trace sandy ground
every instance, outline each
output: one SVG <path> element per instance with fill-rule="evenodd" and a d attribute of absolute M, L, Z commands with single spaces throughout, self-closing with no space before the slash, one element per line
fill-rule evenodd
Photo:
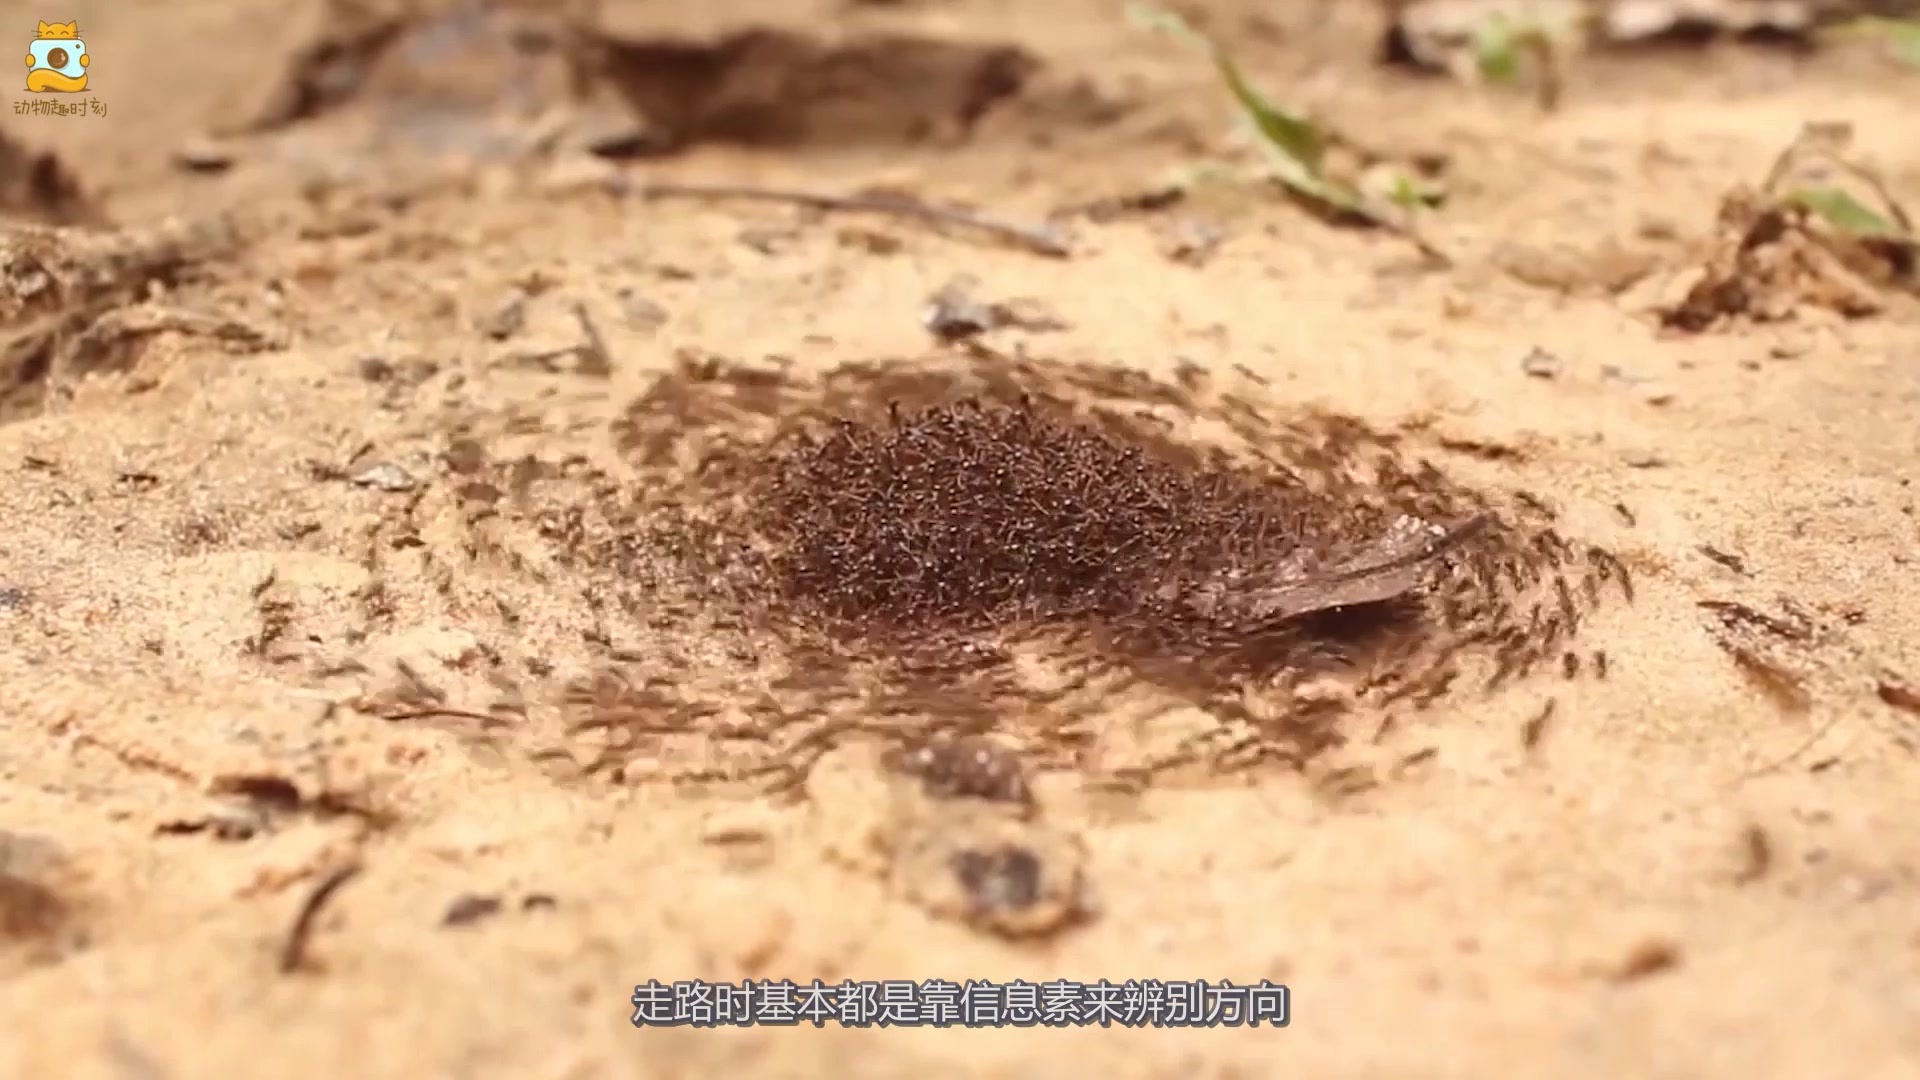
<path fill-rule="evenodd" d="M 1920 146 L 1908 134 L 1920 77 L 1855 46 L 1806 56 L 1735 44 L 1580 60 L 1550 115 L 1521 94 L 1378 69 L 1372 6 L 1215 1 L 1186 8 L 1276 91 L 1396 155 L 1445 154 L 1448 201 L 1423 227 L 1453 265 L 1426 268 L 1403 237 L 1324 224 L 1270 192 L 1216 184 L 1175 206 L 1068 220 L 1074 253 L 1062 260 L 900 218 L 621 193 L 656 178 L 843 191 L 880 184 L 1021 221 L 1154 190 L 1185 167 L 1236 154 L 1229 101 L 1196 55 L 1093 2 L 608 4 L 599 24 L 624 41 L 688 41 L 627 63 L 627 100 L 651 100 L 650 132 L 596 104 L 601 132 L 679 144 L 633 163 L 603 161 L 549 109 L 578 71 L 471 19 L 283 91 L 327 23 L 318 3 L 0 4 L 21 39 L 43 18 L 77 18 L 93 55 L 98 116 L 8 115 L 6 136 L 65 163 L 83 199 L 53 200 L 18 161 L 3 185 L 17 215 L 91 215 L 103 233 L 8 224 L 0 489 L 0 1031 L 0 1075 L 232 1076 L 270 1063 L 286 1076 L 1040 1076 L 1409 1076 L 1920 1076 L 1919 672 L 1920 333 L 1911 299 L 1876 293 L 1878 312 L 1848 319 L 1790 293 L 1771 320 L 1666 331 L 1655 313 L 1713 253 L 1721 197 L 1760 176 L 1806 121 L 1850 121 L 1859 158 L 1920 199 Z M 1581 678 L 1547 667 L 1486 693 L 1463 685 L 1391 726 L 1362 704 L 1330 759 L 1219 776 L 1200 769 L 1120 795 L 1071 767 L 1035 770 L 1050 835 L 1081 852 L 1072 923 L 1018 939 L 966 922 L 869 843 L 895 806 L 879 750 L 850 737 L 820 760 L 797 795 L 649 782 L 646 755 L 595 771 L 588 736 L 566 734 L 567 686 L 661 640 L 642 610 L 613 611 L 611 571 L 540 553 L 568 505 L 637 482 L 621 418 L 676 358 L 787 359 L 798 372 L 935 352 L 920 315 L 930 293 L 963 274 L 986 299 L 1032 301 L 1066 328 L 992 331 L 994 347 L 1166 373 L 1176 361 L 1257 372 L 1279 398 L 1409 430 L 1425 455 L 1461 481 L 1550 503 L 1562 535 L 1611 550 L 1634 573 L 1635 602 L 1607 604 L 1580 625 Z M 645 979 L 1019 978 L 1284 980 L 1295 1012 L 1287 1030 L 634 1030 L 627 996 Z M 569 476 L 475 552 L 474 523 L 454 497 L 460 445 Z M 317 912 L 300 955 L 285 955 L 299 909 L 342 866 L 358 867 Z M 752 657 L 701 656 L 697 633 L 668 666 L 751 670 Z M 1703 601 L 1741 604 L 1776 621 L 1728 624 Z M 775 60 L 812 73 L 781 89 Z"/>

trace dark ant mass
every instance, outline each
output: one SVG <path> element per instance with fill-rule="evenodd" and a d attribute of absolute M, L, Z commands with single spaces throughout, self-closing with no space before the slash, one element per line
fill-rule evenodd
<path fill-rule="evenodd" d="M 1257 384 L 1225 388 L 1190 364 L 1170 383 L 1136 371 L 979 356 L 839 367 L 816 378 L 688 356 L 635 403 L 618 424 L 619 445 L 644 480 L 603 541 L 577 526 L 578 560 L 616 570 L 626 604 L 648 607 L 651 626 L 672 621 L 675 591 L 736 639 L 732 652 L 766 666 L 769 681 L 748 706 L 752 731 L 787 751 L 790 778 L 842 733 L 865 730 L 893 741 L 900 765 L 940 786 L 988 797 L 1014 770 L 984 743 L 950 741 L 987 733 L 1056 765 L 1101 760 L 1118 711 L 1197 708 L 1218 721 L 1217 733 L 1185 736 L 1165 757 L 1226 767 L 1264 759 L 1299 762 L 1346 739 L 1342 715 L 1399 701 L 1422 707 L 1455 692 L 1523 677 L 1562 658 L 1605 581 L 1629 589 L 1624 566 L 1606 552 L 1562 539 L 1530 499 L 1511 505 L 1454 482 L 1412 452 L 1410 435 L 1375 430 L 1351 418 L 1276 406 Z M 715 723 L 712 708 L 684 702 L 663 709 L 624 710 L 636 732 Z M 774 736 L 796 724 L 811 735 Z"/>

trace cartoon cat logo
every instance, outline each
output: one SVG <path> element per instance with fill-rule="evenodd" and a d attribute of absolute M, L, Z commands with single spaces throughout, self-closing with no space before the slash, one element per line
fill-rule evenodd
<path fill-rule="evenodd" d="M 27 90 L 37 93 L 51 92 L 76 93 L 86 89 L 91 58 L 79 35 L 77 21 L 60 24 L 41 21 L 38 25 L 38 38 L 30 43 L 27 61 Z"/>

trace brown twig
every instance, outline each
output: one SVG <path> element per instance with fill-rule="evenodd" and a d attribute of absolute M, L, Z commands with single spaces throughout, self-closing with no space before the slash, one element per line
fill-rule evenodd
<path fill-rule="evenodd" d="M 583 371 L 588 374 L 603 376 L 612 371 L 612 355 L 602 334 L 584 303 L 576 302 L 573 306 L 573 313 L 585 337 L 585 343 L 581 351 L 584 360 Z"/>
<path fill-rule="evenodd" d="M 399 709 L 391 711 L 375 710 L 373 714 L 384 720 L 395 722 L 423 719 L 465 719 L 488 723 L 499 723 L 500 717 L 471 710 L 447 707 L 426 707 L 410 709 Z"/>
<path fill-rule="evenodd" d="M 676 182 L 657 182 L 640 185 L 634 192 L 646 199 L 668 198 L 733 199 L 783 203 L 827 211 L 891 214 L 974 230 L 1044 256 L 1060 258 L 1072 254 L 1068 246 L 1052 229 L 1014 224 L 959 207 L 931 204 L 909 196 L 880 193 L 837 195 L 747 185 Z"/>
<path fill-rule="evenodd" d="M 362 866 L 357 862 L 347 862 L 328 872 L 307 896 L 290 928 L 281 951 L 279 967 L 282 973 L 292 973 L 309 967 L 308 947 L 317 918 L 331 898 L 349 881 L 360 873 Z"/>

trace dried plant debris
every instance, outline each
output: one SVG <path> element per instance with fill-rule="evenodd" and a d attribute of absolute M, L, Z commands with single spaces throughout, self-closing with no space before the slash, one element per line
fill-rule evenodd
<path fill-rule="evenodd" d="M 1783 707 L 1797 712 L 1811 704 L 1811 684 L 1816 672 L 1811 652 L 1821 637 L 1821 628 L 1811 615 L 1783 597 L 1781 615 L 1773 615 L 1735 601 L 1702 601 L 1697 605 L 1711 616 L 1709 628 L 1717 645 L 1729 655 L 1754 685 Z"/>
<path fill-rule="evenodd" d="M 1892 293 L 1917 291 L 1916 260 L 1920 242 L 1910 218 L 1873 171 L 1846 156 L 1852 132 L 1846 124 L 1809 124 L 1780 156 L 1758 189 L 1739 187 L 1724 198 L 1712 250 L 1696 280 L 1677 303 L 1661 313 L 1667 326 L 1699 332 L 1736 319 L 1776 321 L 1792 318 L 1802 307 L 1819 307 L 1853 318 L 1882 312 Z"/>
<path fill-rule="evenodd" d="M 1494 685 L 1557 662 L 1593 606 L 1631 586 L 1617 562 L 1404 455 L 1400 438 L 1339 416 L 1274 408 L 1253 384 L 1226 384 L 1188 366 L 1174 382 L 1126 370 L 949 354 L 841 367 L 816 378 L 689 355 L 630 406 L 616 428 L 633 480 L 579 476 L 564 499 L 545 492 L 490 505 L 495 516 L 534 515 L 550 552 L 538 561 L 590 580 L 589 595 L 606 624 L 603 671 L 574 685 L 569 738 L 595 744 L 583 767 L 624 777 L 743 782 L 794 790 L 821 754 L 858 735 L 895 747 L 895 765 L 951 796 L 1018 803 L 1027 783 L 1003 754 L 1035 767 L 1146 774 L 1185 761 L 1224 771 L 1270 761 L 1299 764 L 1347 738 L 1343 714 L 1402 702 L 1413 710 L 1477 683 Z"/>
<path fill-rule="evenodd" d="M 234 248 L 232 231 L 214 222 L 108 232 L 23 225 L 0 226 L 0 423 L 34 412 L 51 386 L 60 386 L 87 372 L 125 367 L 136 360 L 140 346 L 157 332 L 169 331 L 210 336 L 246 348 L 271 348 L 273 335 L 224 317 L 136 302 L 155 284 L 171 287 L 185 285 L 205 261 Z"/>

